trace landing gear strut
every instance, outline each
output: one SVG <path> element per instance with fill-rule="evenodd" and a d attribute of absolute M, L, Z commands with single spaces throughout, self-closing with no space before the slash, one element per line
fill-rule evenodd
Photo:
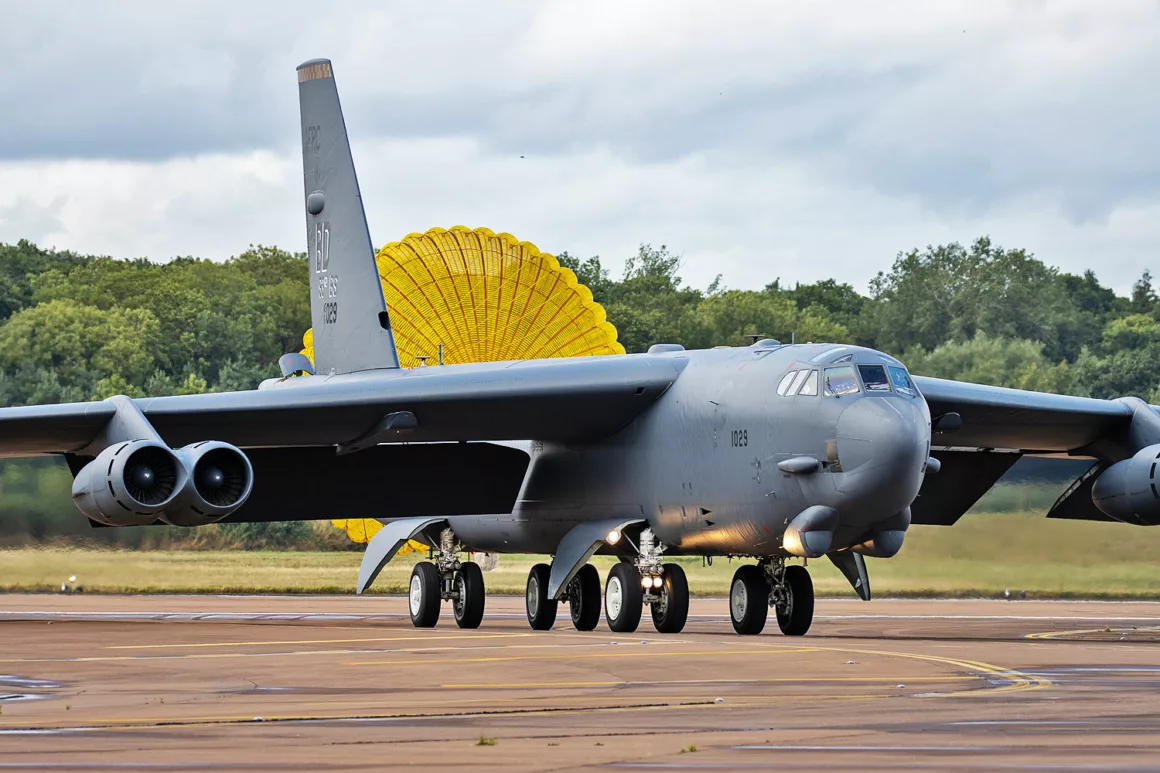
<path fill-rule="evenodd" d="M 414 627 L 434 627 L 438 620 L 442 600 L 453 601 L 453 612 L 458 627 L 471 629 L 479 627 L 483 616 L 485 604 L 485 588 L 481 569 L 475 562 L 460 562 L 459 555 L 465 550 L 449 527 L 440 533 L 440 549 L 435 561 L 425 561 L 417 563 L 412 571 L 408 596 L 410 616 Z"/>
<path fill-rule="evenodd" d="M 764 629 L 769 607 L 774 609 L 779 628 L 784 635 L 803 636 L 811 626 L 814 610 L 814 596 L 812 580 L 804 567 L 795 565 L 786 567 L 784 557 L 762 558 L 757 565 L 746 565 L 739 568 L 734 575 L 730 593 L 730 615 L 735 631 L 743 635 L 757 635 Z"/>
<path fill-rule="evenodd" d="M 643 612 L 642 605 L 649 604 L 655 629 L 662 633 L 679 633 L 687 621 L 689 602 L 688 584 L 683 570 L 678 564 L 661 564 L 664 544 L 659 543 L 651 529 L 646 528 L 641 534 L 637 557 L 630 563 L 622 561 L 611 569 L 605 588 L 605 613 L 611 631 L 629 634 L 637 629 Z"/>

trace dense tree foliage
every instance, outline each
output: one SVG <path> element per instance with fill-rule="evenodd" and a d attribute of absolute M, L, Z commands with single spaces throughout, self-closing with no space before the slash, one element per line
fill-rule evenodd
<path fill-rule="evenodd" d="M 614 279 L 598 257 L 579 259 L 563 252 L 559 257 L 602 303 L 628 351 L 642 351 L 656 342 L 679 342 L 690 348 L 747 344 L 757 333 L 782 340 L 851 342 L 876 347 L 900 356 L 917 373 L 1016 387 L 1106 397 L 1133 394 L 1160 401 L 1160 304 L 1149 273 L 1143 273 L 1126 298 L 1101 285 L 1091 270 L 1079 276 L 1059 271 L 1021 249 L 1005 249 L 982 237 L 966 247 L 956 243 L 900 252 L 889 269 L 875 276 L 867 296 L 836 278 L 785 288 L 775 276 L 762 290 L 733 290 L 718 281 L 703 290 L 687 286 L 680 278 L 680 258 L 663 246 L 644 245 L 626 261 L 623 275 Z M 135 396 L 246 389 L 275 374 L 279 355 L 298 349 L 310 319 L 307 265 L 304 256 L 258 245 L 223 263 L 180 257 L 166 263 L 81 255 L 44 249 L 25 241 L 0 247 L 0 405 L 100 399 L 119 392 Z"/>

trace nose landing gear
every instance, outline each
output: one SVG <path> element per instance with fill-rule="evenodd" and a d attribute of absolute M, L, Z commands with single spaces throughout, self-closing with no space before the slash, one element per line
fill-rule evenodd
<path fill-rule="evenodd" d="M 811 626 L 814 612 L 814 594 L 812 581 L 805 567 L 795 565 L 786 567 L 784 557 L 761 558 L 758 564 L 739 567 L 734 576 L 730 593 L 730 615 L 735 631 L 743 635 L 757 635 L 763 630 L 770 606 L 774 609 L 779 628 L 784 635 L 803 636 Z"/>

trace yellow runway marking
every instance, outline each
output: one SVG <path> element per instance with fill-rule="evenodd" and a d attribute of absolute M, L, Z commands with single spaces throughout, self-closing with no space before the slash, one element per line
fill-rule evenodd
<path fill-rule="evenodd" d="M 819 647 L 818 650 L 828 650 L 837 652 L 875 655 L 887 657 L 899 657 L 949 665 L 966 670 L 981 671 L 983 676 L 999 678 L 1012 682 L 1011 684 L 987 690 L 983 694 L 989 695 L 1017 690 L 1042 689 L 1052 686 L 1052 682 L 1044 678 L 990 664 L 974 661 L 915 653 Z M 981 694 L 973 690 L 956 693 L 947 693 L 932 697 L 948 697 Z"/>
<path fill-rule="evenodd" d="M 456 683 L 440 684 L 441 688 L 458 689 L 489 688 L 532 688 L 555 687 L 608 686 L 661 686 L 711 684 L 746 684 L 769 683 L 822 682 L 847 683 L 856 682 L 939 682 L 953 680 L 978 680 L 977 676 L 951 675 L 953 676 L 901 676 L 879 677 L 779 677 L 744 679 L 706 679 L 641 681 L 625 680 L 577 682 Z"/>
<path fill-rule="evenodd" d="M 1030 640 L 1045 640 L 1061 638 L 1071 636 L 1100 633 L 1126 633 L 1152 631 L 1160 630 L 1160 627 L 1154 626 L 1148 626 L 1146 627 L 1112 628 L 1108 627 L 1093 629 L 1082 629 L 1062 631 L 1055 631 L 1025 634 L 1022 638 Z"/>
<path fill-rule="evenodd" d="M 443 640 L 456 639 L 461 641 L 468 640 L 527 637 L 537 635 L 533 633 L 523 633 L 521 634 L 481 634 L 464 637 L 455 635 L 439 636 L 405 636 L 338 639 L 292 640 L 191 643 L 150 644 L 138 645 L 114 645 L 103 647 L 110 650 L 165 649 L 200 648 L 242 646 L 262 646 L 350 643 L 425 640 Z"/>
<path fill-rule="evenodd" d="M 922 697 L 948 697 L 985 694 L 990 695 L 1017 690 L 1042 689 L 1052 686 L 1052 682 L 1048 679 L 986 663 L 926 654 L 891 651 L 819 646 L 812 648 L 816 651 L 825 651 L 848 654 L 855 654 L 905 658 L 948 665 L 965 670 L 981 672 L 980 676 L 997 678 L 1012 682 L 1010 684 L 980 692 L 975 690 L 924 696 Z"/>
<path fill-rule="evenodd" d="M 764 649 L 745 651 L 727 650 L 658 652 L 651 648 L 645 652 L 615 652 L 577 655 L 571 654 L 532 656 L 504 656 L 473 658 L 428 659 L 400 662 L 366 661 L 347 662 L 343 664 L 350 666 L 417 665 L 451 663 L 506 662 L 532 660 L 562 660 L 627 658 L 638 657 L 658 657 L 711 655 L 720 656 L 767 654 L 772 652 L 783 653 L 810 652 L 815 650 L 811 648 L 781 649 Z"/>

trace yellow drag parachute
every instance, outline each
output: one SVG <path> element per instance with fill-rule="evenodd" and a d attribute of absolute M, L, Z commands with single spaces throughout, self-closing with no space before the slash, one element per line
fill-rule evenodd
<path fill-rule="evenodd" d="M 375 256 L 401 364 L 406 367 L 437 363 L 442 343 L 445 364 L 625 353 L 602 307 L 571 270 L 561 266 L 555 257 L 508 234 L 456 226 L 450 229 L 435 228 L 386 245 Z M 382 527 L 377 521 L 366 519 L 333 520 L 356 542 L 365 543 Z M 303 353 L 313 361 L 312 330 L 305 332 Z M 427 549 L 412 541 L 400 553 Z"/>

